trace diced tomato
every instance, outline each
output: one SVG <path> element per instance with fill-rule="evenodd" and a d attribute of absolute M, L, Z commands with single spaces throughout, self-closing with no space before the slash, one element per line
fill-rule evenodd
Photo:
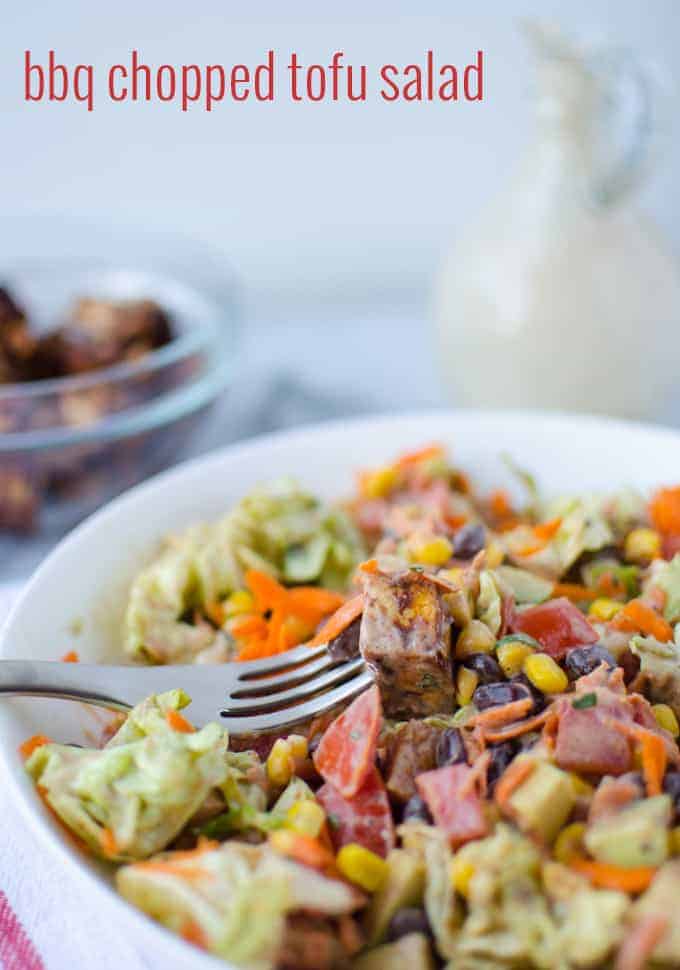
<path fill-rule="evenodd" d="M 382 708 L 379 687 L 374 685 L 362 694 L 338 717 L 327 728 L 314 755 L 314 764 L 324 780 L 332 785 L 347 799 L 356 795 L 374 766 L 378 736 L 382 719 Z"/>
<path fill-rule="evenodd" d="M 484 815 L 482 801 L 474 788 L 460 797 L 460 791 L 465 786 L 472 768 L 463 764 L 458 764 L 423 773 L 417 777 L 416 782 L 419 793 L 426 803 L 436 824 L 445 831 L 454 847 L 474 839 L 483 837 L 487 832 L 487 822 Z"/>
<path fill-rule="evenodd" d="M 369 849 L 382 857 L 386 857 L 395 844 L 395 833 L 391 810 L 385 786 L 377 770 L 373 768 L 360 790 L 351 798 L 346 798 L 332 784 L 326 783 L 319 790 L 316 797 L 328 815 L 331 837 L 336 850 L 349 843 L 357 843 Z"/>
<path fill-rule="evenodd" d="M 592 775 L 621 775 L 632 769 L 631 745 L 625 736 L 610 723 L 617 718 L 615 712 L 606 706 L 599 704 L 593 708 L 575 709 L 569 701 L 560 714 L 555 751 L 555 763 L 565 770 Z"/>
<path fill-rule="evenodd" d="M 565 597 L 560 597 L 516 613 L 513 619 L 513 631 L 525 633 L 538 641 L 549 655 L 556 659 L 561 659 L 571 648 L 595 643 L 598 639 L 597 633 L 578 608 Z"/>

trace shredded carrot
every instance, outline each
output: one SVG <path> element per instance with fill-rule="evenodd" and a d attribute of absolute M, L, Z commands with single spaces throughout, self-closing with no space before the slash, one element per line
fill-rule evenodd
<path fill-rule="evenodd" d="M 660 532 L 676 535 L 680 533 L 680 486 L 659 489 L 652 498 L 649 505 L 650 516 L 653 524 Z"/>
<path fill-rule="evenodd" d="M 468 517 L 464 515 L 445 514 L 443 516 L 444 522 L 449 529 L 453 531 L 456 531 L 468 522 Z"/>
<path fill-rule="evenodd" d="M 340 607 L 345 601 L 344 597 L 337 593 L 326 589 L 304 586 L 306 587 L 296 587 L 286 591 L 286 612 L 292 614 L 301 619 L 309 621 L 316 625 L 321 617 L 332 613 Z"/>
<path fill-rule="evenodd" d="M 649 886 L 657 871 L 656 867 L 640 867 L 628 868 L 606 863 L 602 863 L 580 857 L 575 857 L 569 861 L 568 865 L 576 871 L 588 878 L 592 885 L 598 888 L 616 890 L 628 893 L 641 893 Z"/>
<path fill-rule="evenodd" d="M 253 595 L 255 600 L 255 606 L 258 612 L 265 612 L 279 605 L 285 600 L 287 591 L 274 577 L 260 570 L 250 569 L 246 571 L 245 578 L 246 585 Z"/>
<path fill-rule="evenodd" d="M 626 936 L 619 950 L 615 965 L 614 970 L 644 970 L 654 950 L 668 929 L 668 918 L 662 915 L 649 913 L 644 915 L 637 920 Z"/>
<path fill-rule="evenodd" d="M 488 770 L 491 760 L 491 753 L 485 750 L 474 762 L 463 783 L 458 790 L 457 798 L 463 798 L 479 786 L 483 794 L 485 795 Z"/>
<path fill-rule="evenodd" d="M 32 755 L 34 751 L 43 746 L 52 742 L 50 738 L 41 734 L 36 734 L 29 738 L 20 745 L 18 750 L 20 755 L 26 760 Z"/>
<path fill-rule="evenodd" d="M 70 650 L 61 657 L 61 661 L 67 663 L 75 663 L 79 662 L 79 657 L 78 653 L 74 650 Z"/>
<path fill-rule="evenodd" d="M 594 590 L 580 584 L 564 583 L 556 583 L 553 588 L 552 597 L 565 597 L 576 603 L 583 601 L 592 601 L 598 598 L 600 594 Z"/>
<path fill-rule="evenodd" d="M 357 568 L 361 571 L 370 574 L 374 574 L 379 571 L 378 566 L 378 562 L 377 558 L 372 558 L 361 563 Z"/>
<path fill-rule="evenodd" d="M 561 517 L 557 517 L 532 527 L 531 531 L 535 541 L 530 543 L 517 551 L 517 554 L 524 557 L 532 555 L 542 550 L 550 541 L 558 531 L 562 523 Z"/>
<path fill-rule="evenodd" d="M 230 631 L 235 638 L 240 639 L 246 639 L 254 636 L 259 637 L 266 637 L 268 630 L 267 621 L 261 616 L 253 614 L 241 617 L 235 620 L 231 627 Z"/>
<path fill-rule="evenodd" d="M 486 741 L 493 743 L 512 739 L 525 733 L 529 733 L 546 724 L 553 715 L 551 709 L 547 709 L 536 716 L 512 723 L 497 730 L 486 730 L 484 734 Z"/>
<path fill-rule="evenodd" d="M 434 443 L 416 450 L 402 454 L 397 460 L 396 464 L 400 467 L 404 467 L 420 463 L 420 462 L 440 457 L 444 455 L 444 449 L 442 445 Z"/>
<path fill-rule="evenodd" d="M 101 846 L 103 854 L 108 858 L 112 858 L 116 856 L 118 852 L 118 847 L 114 832 L 109 828 L 104 828 L 101 833 Z"/>
<path fill-rule="evenodd" d="M 669 623 L 641 599 L 633 599 L 619 611 L 612 622 L 613 628 L 627 632 L 639 632 L 652 637 L 661 642 L 667 642 L 673 639 L 673 630 Z"/>
<path fill-rule="evenodd" d="M 514 760 L 503 773 L 496 787 L 494 797 L 497 804 L 501 809 L 505 808 L 509 799 L 517 788 L 523 784 L 523 783 L 534 770 L 535 766 L 533 761 L 527 759 L 525 760 Z"/>
<path fill-rule="evenodd" d="M 358 594 L 345 602 L 322 626 L 308 645 L 312 647 L 325 643 L 339 635 L 356 619 L 362 614 L 364 607 L 364 599 L 362 594 Z"/>
<path fill-rule="evenodd" d="M 203 949 L 207 949 L 208 943 L 206 935 L 198 923 L 193 920 L 187 920 L 181 930 L 181 935 L 184 940 Z"/>
<path fill-rule="evenodd" d="M 661 793 L 663 780 L 667 765 L 668 753 L 666 742 L 662 736 L 637 724 L 633 724 L 614 718 L 609 718 L 606 723 L 640 745 L 643 777 L 645 781 L 648 795 L 656 795 Z"/>
<path fill-rule="evenodd" d="M 667 754 L 665 742 L 662 737 L 646 730 L 641 739 L 641 750 L 642 770 L 645 781 L 648 796 L 653 796 L 661 794 L 667 763 Z"/>
<path fill-rule="evenodd" d="M 246 584 L 254 596 L 255 613 L 238 618 L 231 622 L 229 631 L 238 643 L 237 660 L 252 660 L 274 655 L 306 641 L 322 620 L 344 605 L 344 597 L 334 591 L 310 586 L 301 586 L 287 589 L 266 573 L 251 569 L 246 572 Z"/>
<path fill-rule="evenodd" d="M 532 698 L 528 697 L 505 704 L 492 707 L 477 714 L 466 723 L 471 724 L 485 728 L 492 727 L 499 727 L 519 719 L 529 713 L 534 703 Z"/>
<path fill-rule="evenodd" d="M 182 733 L 194 733 L 195 729 L 193 725 L 181 714 L 177 711 L 172 709 L 167 711 L 166 716 L 166 720 L 169 726 L 175 731 Z"/>
<path fill-rule="evenodd" d="M 281 830 L 280 835 L 285 835 L 284 839 L 276 840 L 274 846 L 276 850 L 302 864 L 323 871 L 335 868 L 335 858 L 333 853 L 316 838 L 289 830 Z"/>
<path fill-rule="evenodd" d="M 512 505 L 507 491 L 498 488 L 489 495 L 489 505 L 491 512 L 496 518 L 501 519 L 508 518 L 514 514 Z"/>
<path fill-rule="evenodd" d="M 617 598 L 626 592 L 623 584 L 615 576 L 612 571 L 607 570 L 598 577 L 596 584 L 597 592 L 601 595 L 611 598 Z"/>

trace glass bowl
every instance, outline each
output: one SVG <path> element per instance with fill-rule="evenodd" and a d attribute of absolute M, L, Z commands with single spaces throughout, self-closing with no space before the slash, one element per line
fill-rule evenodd
<path fill-rule="evenodd" d="M 173 340 L 139 359 L 74 376 L 12 384 L 0 384 L 0 533 L 62 532 L 117 493 L 178 460 L 234 372 L 240 347 L 236 287 L 228 267 L 208 248 L 181 239 L 134 234 L 87 233 L 80 230 L 81 258 L 73 251 L 46 259 L 44 252 L 45 233 L 32 237 L 42 241 L 41 251 L 35 259 L 14 260 L 12 266 L 0 256 L 0 281 L 27 312 L 32 328 L 39 332 L 55 326 L 80 296 L 119 300 L 150 299 L 159 304 L 172 320 Z"/>

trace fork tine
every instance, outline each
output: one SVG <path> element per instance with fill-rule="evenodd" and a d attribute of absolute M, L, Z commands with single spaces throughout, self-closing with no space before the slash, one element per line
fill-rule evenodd
<path fill-rule="evenodd" d="M 256 697 L 264 695 L 303 683 L 320 674 L 332 666 L 338 666 L 341 662 L 334 659 L 325 651 L 318 659 L 293 669 L 289 672 L 266 677 L 260 677 L 256 679 L 238 680 L 235 689 L 231 691 L 231 697 L 237 698 Z"/>
<path fill-rule="evenodd" d="M 298 724 L 330 710 L 343 702 L 352 698 L 373 684 L 373 677 L 366 669 L 357 676 L 327 692 L 298 705 L 269 713 L 252 715 L 235 715 L 226 710 L 222 712 L 222 723 L 227 730 L 235 734 L 254 734 L 270 732 Z"/>
<path fill-rule="evenodd" d="M 305 699 L 347 680 L 364 669 L 364 662 L 361 657 L 356 660 L 336 666 L 324 674 L 289 689 L 253 697 L 250 693 L 244 696 L 242 691 L 235 692 L 228 697 L 225 711 L 227 715 L 240 711 L 254 713 L 259 711 L 264 712 L 285 707 Z"/>
<path fill-rule="evenodd" d="M 323 644 L 315 648 L 311 648 L 304 645 L 267 658 L 238 662 L 237 680 L 244 681 L 255 679 L 284 671 L 291 667 L 304 664 L 326 653 L 327 645 Z"/>

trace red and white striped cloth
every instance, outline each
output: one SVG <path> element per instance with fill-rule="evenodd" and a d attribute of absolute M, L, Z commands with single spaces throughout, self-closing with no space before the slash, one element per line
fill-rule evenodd
<path fill-rule="evenodd" d="M 0 970 L 136 970 L 151 970 L 154 966 L 153 954 L 142 955 L 130 935 L 111 923 L 110 914 L 98 896 L 91 893 L 82 879 L 63 870 L 55 857 L 29 831 L 24 820 L 7 795 L 7 787 L 0 770 Z M 0 587 L 0 625 L 7 612 L 17 588 Z"/>

